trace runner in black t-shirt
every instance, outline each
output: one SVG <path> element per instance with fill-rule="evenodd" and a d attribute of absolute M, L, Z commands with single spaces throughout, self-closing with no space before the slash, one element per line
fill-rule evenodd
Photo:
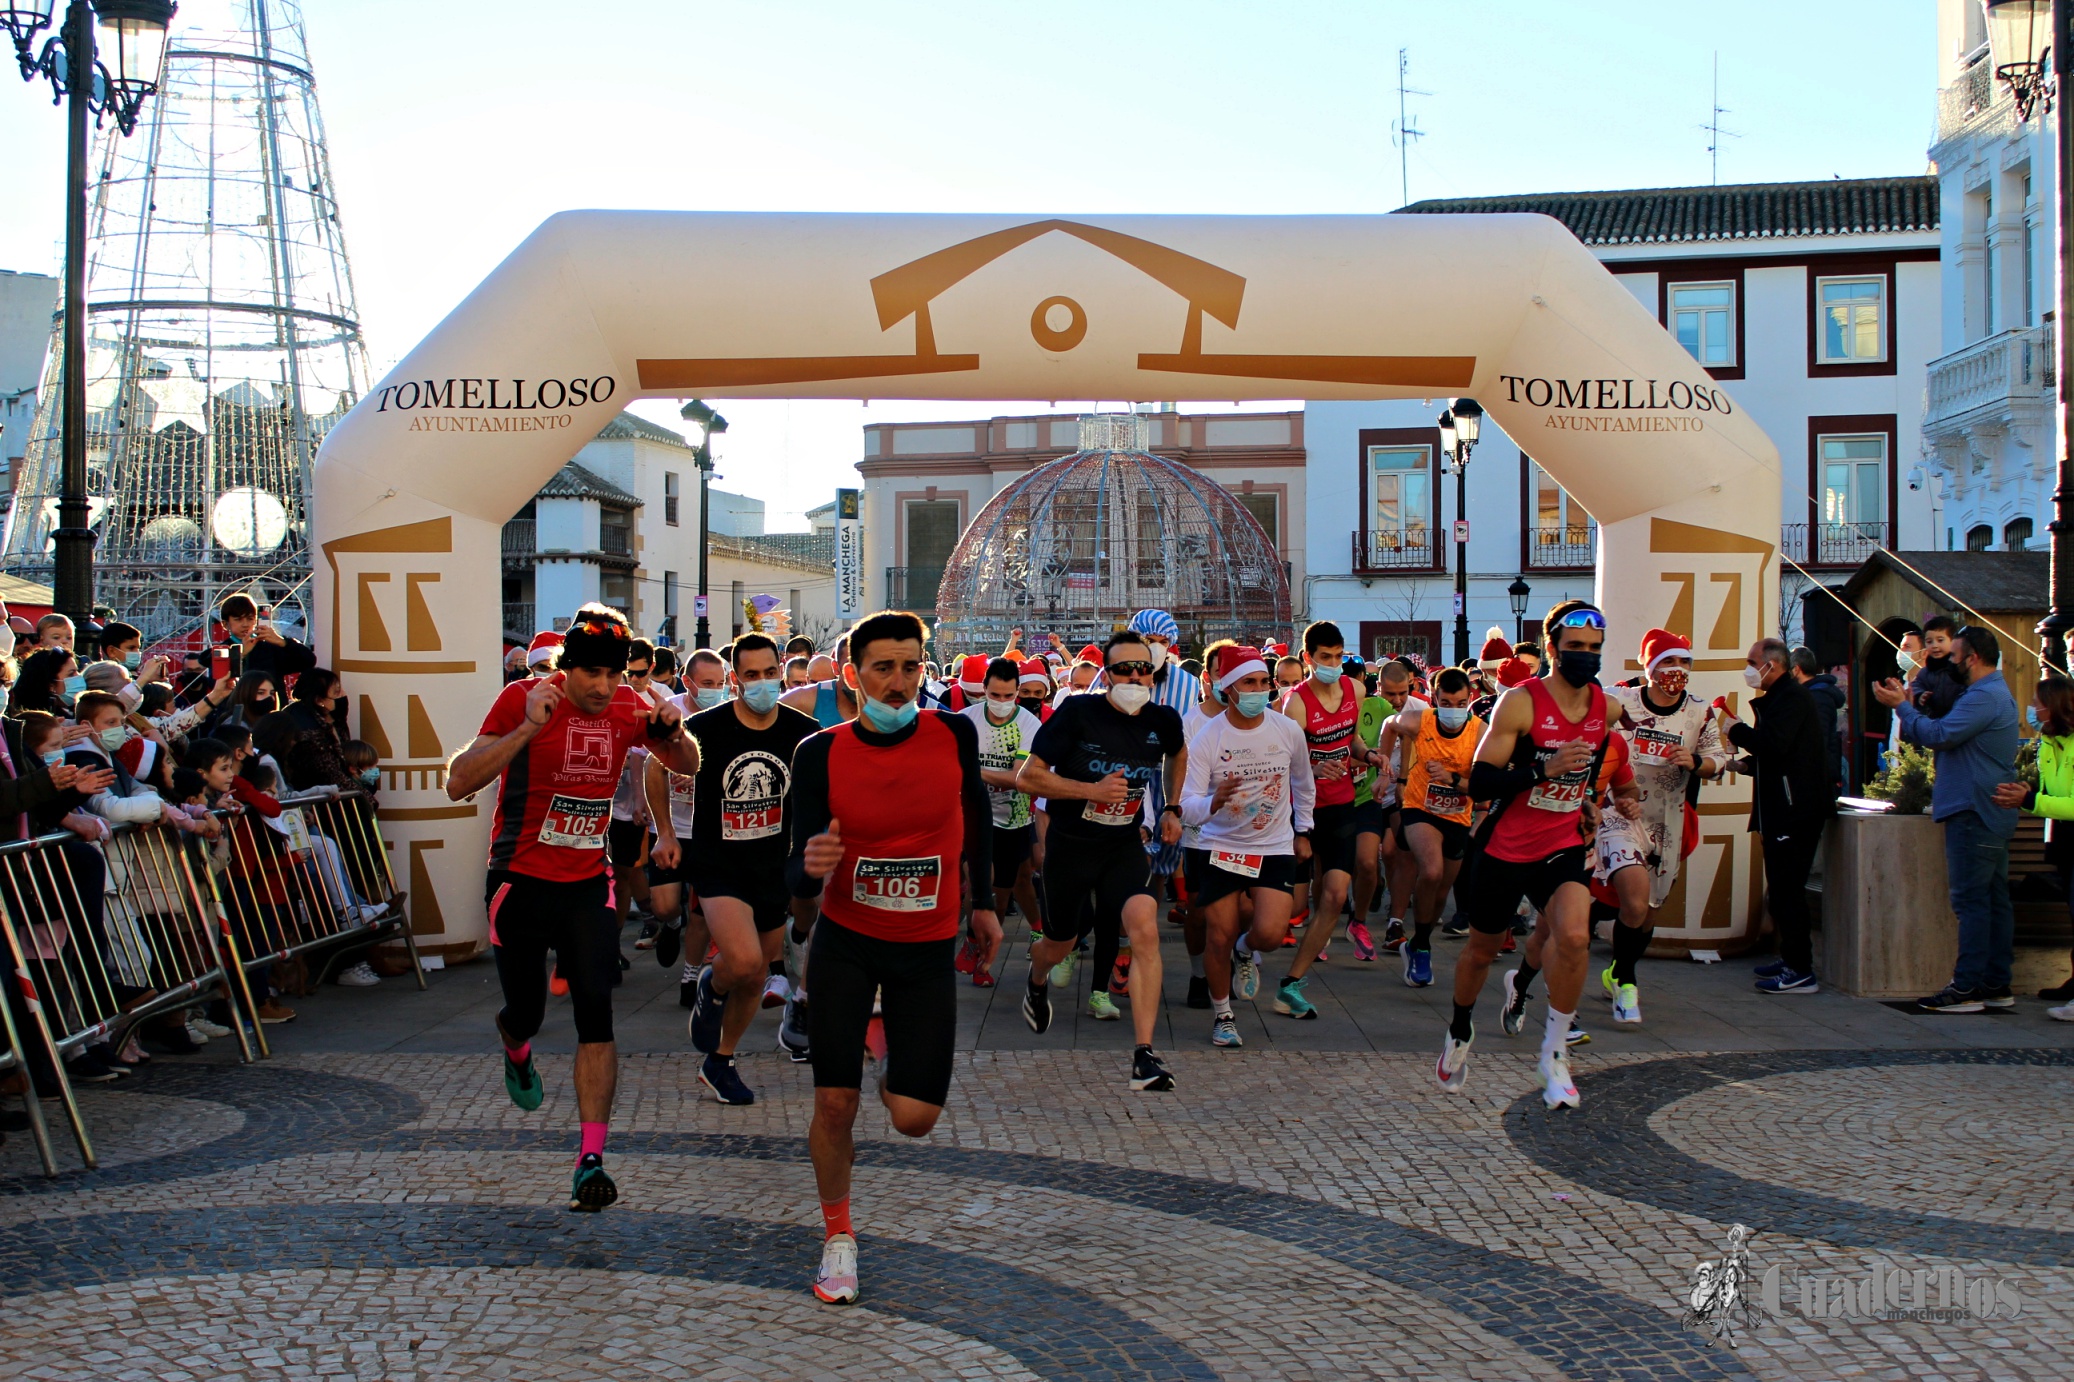
<path fill-rule="evenodd" d="M 1186 766 L 1186 742 L 1178 712 L 1150 702 L 1155 668 L 1142 635 L 1129 631 L 1113 634 L 1104 651 L 1107 693 L 1067 697 L 1039 729 L 1017 780 L 1025 792 L 1045 799 L 1050 820 L 1042 875 L 1048 905 L 1041 938 L 1031 948 L 1032 967 L 1022 1008 L 1027 1022 L 1039 1034 L 1051 1025 L 1048 972 L 1075 945 L 1086 900 L 1094 893 L 1096 930 L 1114 939 L 1120 927 L 1131 940 L 1133 958 L 1129 986 L 1136 1042 L 1130 1083 L 1133 1090 L 1171 1090 L 1174 1079 L 1150 1048 L 1159 1010 L 1162 976 L 1157 928 L 1158 904 L 1150 888 L 1141 825 L 1158 831 L 1162 843 L 1177 844 L 1181 831 L 1179 799 Z M 1166 807 L 1154 824 L 1142 821 L 1145 793 L 1163 771 Z"/>
<path fill-rule="evenodd" d="M 693 830 L 682 872 L 701 901 L 718 961 L 702 971 L 689 1027 L 694 1046 L 706 1055 L 698 1078 L 723 1104 L 750 1104 L 755 1098 L 734 1067 L 734 1050 L 758 1010 L 768 966 L 781 956 L 791 897 L 783 878 L 788 845 L 784 806 L 795 748 L 819 729 L 813 717 L 779 703 L 783 675 L 776 642 L 754 631 L 736 638 L 729 651 L 741 698 L 692 716 L 686 727 L 700 750 L 693 805 Z"/>

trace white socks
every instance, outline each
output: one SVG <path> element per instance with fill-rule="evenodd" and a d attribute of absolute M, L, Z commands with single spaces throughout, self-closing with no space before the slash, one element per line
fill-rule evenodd
<path fill-rule="evenodd" d="M 1213 1016 L 1217 1018 L 1228 1019 L 1233 1016 L 1231 1000 L 1228 995 L 1221 999 L 1212 997 Z"/>
<path fill-rule="evenodd" d="M 1548 1011 L 1541 1052 L 1543 1056 L 1564 1053 L 1567 1047 L 1567 1037 L 1574 1020 L 1574 1013 L 1557 1012 L 1551 1004 Z"/>

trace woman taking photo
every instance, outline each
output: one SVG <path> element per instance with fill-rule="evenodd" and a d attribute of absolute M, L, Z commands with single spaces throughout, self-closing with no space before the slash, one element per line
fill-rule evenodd
<path fill-rule="evenodd" d="M 2037 787 L 2015 782 L 1997 787 L 1995 797 L 1997 805 L 2019 808 L 2046 819 L 2046 859 L 2058 872 L 2070 904 L 2074 908 L 2074 681 L 2050 673 L 2040 679 L 2025 718 L 2039 734 Z M 2074 1023 L 2074 977 L 2056 987 L 2040 990 L 2039 997 L 2062 1005 L 2047 1010 L 2050 1018 Z"/>

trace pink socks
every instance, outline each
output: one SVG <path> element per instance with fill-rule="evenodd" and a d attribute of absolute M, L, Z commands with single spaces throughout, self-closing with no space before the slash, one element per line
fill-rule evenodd
<path fill-rule="evenodd" d="M 607 1142 L 608 1124 L 604 1122 L 586 1122 L 580 1123 L 581 1135 L 580 1156 L 603 1153 Z"/>

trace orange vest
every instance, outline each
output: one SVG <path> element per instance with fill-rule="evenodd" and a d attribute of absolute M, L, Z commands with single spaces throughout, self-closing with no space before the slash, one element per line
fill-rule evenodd
<path fill-rule="evenodd" d="M 1460 731 L 1451 736 L 1441 731 L 1435 707 L 1429 706 L 1422 712 L 1420 729 L 1413 745 L 1413 764 L 1406 776 L 1403 804 L 1433 816 L 1467 825 L 1471 821 L 1472 805 L 1465 785 L 1484 727 L 1484 721 L 1472 716 Z M 1452 786 L 1432 780 L 1436 770 L 1457 775 L 1464 781 L 1462 786 Z"/>

